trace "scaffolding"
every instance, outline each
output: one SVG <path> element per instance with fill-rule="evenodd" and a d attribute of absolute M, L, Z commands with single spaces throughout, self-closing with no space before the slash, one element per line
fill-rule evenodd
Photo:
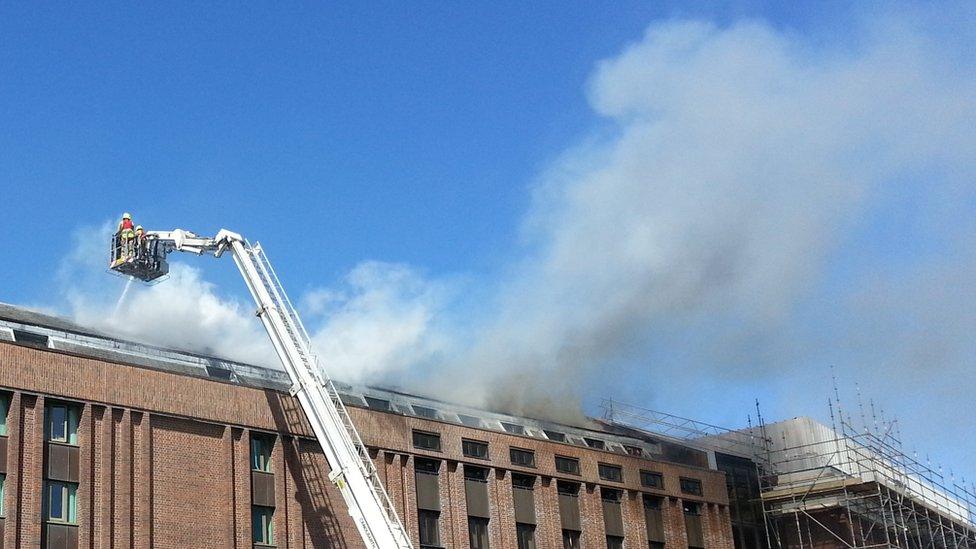
<path fill-rule="evenodd" d="M 766 425 L 760 421 L 761 440 L 765 446 L 757 457 L 761 496 L 769 546 L 776 549 L 789 547 L 808 548 L 838 547 L 857 548 L 976 548 L 976 490 L 951 476 L 947 476 L 904 452 L 896 421 L 878 420 L 871 403 L 871 422 L 866 421 L 863 406 L 859 403 L 861 426 L 856 426 L 849 415 L 845 416 L 838 399 L 829 399 L 831 428 L 805 417 Z"/>
<path fill-rule="evenodd" d="M 816 549 L 835 548 L 976 549 L 976 487 L 924 463 L 904 450 L 896 419 L 889 421 L 870 404 L 868 413 L 858 395 L 859 425 L 843 410 L 835 383 L 833 398 L 828 399 L 831 426 L 802 417 L 766 425 L 756 403 L 757 424 L 737 431 L 608 399 L 601 403 L 605 420 L 680 439 L 698 447 L 751 460 L 756 470 L 757 490 L 735 491 L 730 479 L 730 506 L 745 528 L 749 523 L 747 515 L 752 505 L 761 506 L 759 520 L 766 533 L 764 545 L 772 549 Z M 735 547 L 753 547 L 752 543 L 740 543 L 737 538 Z"/>

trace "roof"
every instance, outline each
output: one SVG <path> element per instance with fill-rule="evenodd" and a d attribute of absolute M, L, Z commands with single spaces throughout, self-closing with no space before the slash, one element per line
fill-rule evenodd
<path fill-rule="evenodd" d="M 64 318 L 0 302 L 0 340 L 8 342 L 145 368 L 210 379 L 219 382 L 286 392 L 292 386 L 287 374 L 283 371 L 186 351 L 162 347 L 120 338 L 79 324 Z M 703 452 L 687 447 L 684 455 L 674 453 L 674 441 L 594 421 L 589 428 L 495 412 L 386 388 L 355 385 L 334 381 L 341 398 L 346 405 L 458 424 L 469 427 L 506 432 L 510 434 L 600 449 L 625 454 L 639 453 L 643 457 L 700 466 L 708 461 Z"/>

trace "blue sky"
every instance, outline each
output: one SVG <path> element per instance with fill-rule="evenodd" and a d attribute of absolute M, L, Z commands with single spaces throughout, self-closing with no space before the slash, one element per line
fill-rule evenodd
<path fill-rule="evenodd" d="M 381 3 L 335 6 L 60 5 L 4 2 L 0 15 L 0 301 L 42 307 L 170 344 L 181 341 L 246 358 L 259 355 L 242 286 L 230 263 L 185 259 L 169 283 L 133 291 L 126 313 L 152 318 L 149 306 L 168 312 L 151 335 L 110 317 L 123 286 L 101 272 L 104 225 L 126 210 L 149 228 L 183 227 L 205 233 L 226 227 L 262 241 L 316 334 L 317 345 L 343 375 L 407 386 L 414 380 L 476 378 L 492 389 L 476 397 L 490 401 L 498 395 L 581 399 L 589 412 L 603 395 L 728 425 L 742 425 L 758 397 L 768 418 L 810 415 L 825 419 L 831 364 L 851 398 L 854 384 L 899 417 L 904 436 L 959 471 L 976 472 L 973 442 L 947 449 L 944 439 L 964 440 L 974 422 L 960 413 L 973 395 L 973 228 L 974 199 L 973 8 L 964 4 L 724 3 L 515 4 Z"/>

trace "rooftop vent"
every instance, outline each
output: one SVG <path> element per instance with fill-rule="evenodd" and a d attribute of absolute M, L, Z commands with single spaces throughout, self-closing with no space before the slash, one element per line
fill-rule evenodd
<path fill-rule="evenodd" d="M 391 411 L 390 401 L 367 396 L 364 396 L 366 402 L 369 408 L 377 410 L 386 411 Z"/>
<path fill-rule="evenodd" d="M 564 433 L 548 430 L 543 430 L 548 439 L 559 442 L 566 442 L 566 436 Z"/>
<path fill-rule="evenodd" d="M 438 413 L 436 409 L 416 405 L 412 405 L 413 412 L 418 416 L 431 419 L 438 419 Z"/>
<path fill-rule="evenodd" d="M 208 376 L 216 379 L 227 380 L 231 380 L 233 372 L 229 369 L 221 368 L 208 365 L 205 366 Z"/>
<path fill-rule="evenodd" d="M 521 435 L 525 435 L 525 430 L 523 426 L 515 424 L 503 422 L 500 422 L 504 430 L 509 433 Z"/>
<path fill-rule="evenodd" d="M 15 330 L 13 330 L 15 343 L 16 342 L 23 345 L 47 348 L 48 346 L 48 336 L 21 330 Z"/>
<path fill-rule="evenodd" d="M 598 439 L 588 438 L 584 437 L 584 443 L 591 448 L 599 449 L 604 450 L 606 446 L 604 441 Z"/>
<path fill-rule="evenodd" d="M 480 419 L 476 417 L 462 414 L 458 414 L 458 418 L 461 423 L 466 426 L 471 427 L 480 428 L 482 427 L 482 423 Z"/>

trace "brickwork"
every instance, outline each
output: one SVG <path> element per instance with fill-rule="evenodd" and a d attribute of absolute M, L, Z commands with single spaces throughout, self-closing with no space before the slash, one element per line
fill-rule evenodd
<path fill-rule="evenodd" d="M 41 543 L 41 498 L 43 477 L 44 403 L 46 397 L 75 401 L 82 405 L 78 439 L 79 450 L 78 527 L 80 548 L 251 547 L 251 499 L 250 432 L 276 433 L 272 455 L 275 507 L 274 528 L 276 547 L 359 549 L 364 546 L 338 492 L 328 479 L 329 467 L 295 399 L 283 393 L 0 343 L 0 388 L 13 391 L 8 422 L 7 512 L 3 548 L 38 547 Z M 516 548 L 512 472 L 534 475 L 537 548 L 561 547 L 561 529 L 556 481 L 565 480 L 582 484 L 579 498 L 584 548 L 606 547 L 600 486 L 623 490 L 622 510 L 626 548 L 647 547 L 638 471 L 645 468 L 663 473 L 665 483 L 663 516 L 668 547 L 687 547 L 681 497 L 701 502 L 706 549 L 729 549 L 733 546 L 723 473 L 437 421 L 357 408 L 349 408 L 392 501 L 414 543 L 419 546 L 414 469 L 415 456 L 440 460 L 441 539 L 444 549 L 469 549 L 463 464 L 489 468 L 489 538 L 492 549 Z M 441 434 L 441 452 L 412 448 L 413 428 Z M 461 437 L 488 442 L 489 460 L 471 459 L 461 454 Z M 513 466 L 509 461 L 509 446 L 535 451 L 535 467 Z M 619 464 L 625 473 L 621 483 L 600 480 L 597 463 Z M 574 457 L 580 460 L 580 476 L 555 471 L 554 455 Z M 702 479 L 704 497 L 680 495 L 678 477 Z"/>

